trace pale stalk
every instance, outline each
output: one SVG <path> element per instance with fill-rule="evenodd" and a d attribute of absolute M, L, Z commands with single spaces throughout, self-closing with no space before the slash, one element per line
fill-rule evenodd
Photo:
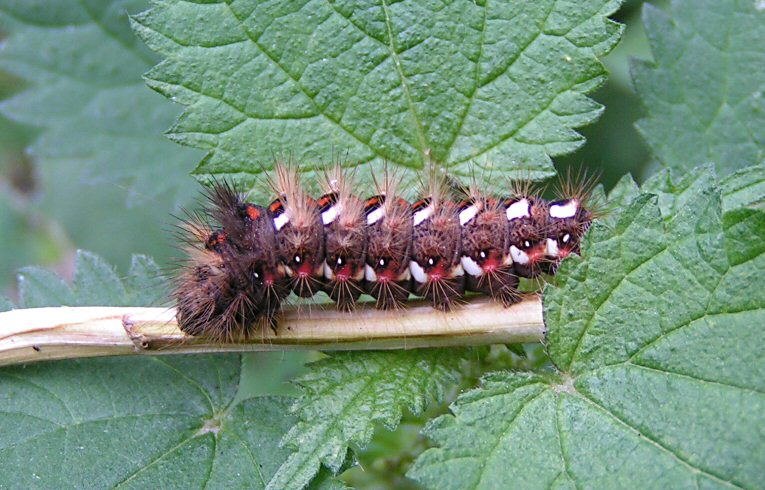
<path fill-rule="evenodd" d="M 305 306 L 286 309 L 279 319 L 278 332 L 260 328 L 251 338 L 229 343 L 215 343 L 187 335 L 179 329 L 173 308 L 105 307 L 61 307 L 11 310 L 0 314 L 0 366 L 46 360 L 121 355 L 160 355 L 169 354 L 290 350 L 370 350 L 533 342 L 543 340 L 544 327 L 540 297 L 529 295 L 508 309 L 486 298 L 476 298 L 447 313 L 436 311 L 424 303 L 415 303 L 400 310 L 382 312 L 364 304 L 351 314 L 316 306 Z"/>

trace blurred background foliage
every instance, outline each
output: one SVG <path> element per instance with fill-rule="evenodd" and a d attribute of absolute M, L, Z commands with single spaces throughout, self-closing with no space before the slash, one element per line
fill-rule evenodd
<path fill-rule="evenodd" d="M 67 279 L 71 279 L 75 249 L 94 251 L 117 266 L 119 271 L 127 271 L 132 252 L 153 256 L 160 265 L 168 265 L 176 253 L 169 238 L 168 229 L 173 220 L 169 214 L 190 201 L 169 203 L 160 196 L 143 199 L 119 180 L 88 179 L 68 166 L 39 165 L 30 149 L 40 130 L 0 116 L 0 234 L 0 293 L 15 299 L 15 271 L 24 265 L 35 264 L 53 269 Z M 651 59 L 641 20 L 641 0 L 627 0 L 615 18 L 627 26 L 622 41 L 604 61 L 611 74 L 609 81 L 592 96 L 607 108 L 597 123 L 579 130 L 587 139 L 587 144 L 576 152 L 556 161 L 559 171 L 569 167 L 584 167 L 599 174 L 607 190 L 625 173 L 630 173 L 641 182 L 654 165 L 633 124 L 644 115 L 629 78 L 629 60 L 633 57 Z M 402 476 L 415 456 L 426 448 L 427 442 L 420 434 L 421 425 L 435 413 L 428 413 L 417 417 L 407 416 L 397 431 L 379 430 L 369 447 L 358 453 L 360 465 L 345 474 L 348 483 L 365 488 L 414 488 L 414 484 Z M 294 353 L 270 353 L 246 356 L 240 398 L 264 393 L 296 394 L 289 381 L 299 374 L 305 361 L 317 358 L 320 354 Z M 527 356 L 521 357 L 502 348 L 488 359 L 497 364 L 486 368 L 546 362 L 539 346 L 526 346 Z M 24 81 L 0 70 L 0 101 L 25 90 Z M 177 185 L 182 189 L 177 195 L 192 195 L 197 187 L 195 181 L 190 177 Z M 0 16 L 0 43 L 13 26 Z M 446 403 L 432 409 L 443 413 L 456 392 Z M 475 382 L 480 371 L 464 377 Z M 661 9 L 666 1 L 653 1 Z"/>

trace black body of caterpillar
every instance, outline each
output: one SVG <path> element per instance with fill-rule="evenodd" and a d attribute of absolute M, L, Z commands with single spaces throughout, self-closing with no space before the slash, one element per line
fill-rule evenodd
<path fill-rule="evenodd" d="M 587 195 L 580 193 L 550 204 L 527 189 L 514 188 L 509 198 L 497 198 L 473 192 L 459 203 L 446 197 L 445 186 L 434 180 L 428 185 L 428 196 L 411 205 L 397 193 L 395 178 L 386 175 L 375 196 L 364 200 L 353 194 L 352 179 L 338 167 L 327 181 L 328 192 L 315 201 L 302 190 L 296 168 L 278 164 L 271 184 L 278 196 L 267 209 L 248 202 L 227 183 L 214 183 L 208 195 L 209 205 L 204 214 L 208 219 L 188 220 L 189 264 L 180 272 L 176 289 L 179 325 L 185 333 L 223 340 L 246 336 L 260 323 L 276 329 L 276 317 L 290 290 L 305 298 L 324 290 L 342 310 L 351 310 L 363 292 L 372 295 L 379 309 L 397 308 L 412 294 L 429 299 L 435 309 L 447 310 L 468 291 L 486 294 L 508 306 L 517 301 L 519 277 L 533 277 L 544 271 L 554 272 L 562 257 L 578 252 L 579 243 L 594 215 L 587 207 Z"/>

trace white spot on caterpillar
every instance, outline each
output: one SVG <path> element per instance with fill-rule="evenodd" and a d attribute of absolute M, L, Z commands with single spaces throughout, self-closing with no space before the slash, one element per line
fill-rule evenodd
<path fill-rule="evenodd" d="M 475 218 L 479 211 L 477 205 L 473 204 L 459 213 L 460 225 L 463 226 L 470 221 Z"/>
<path fill-rule="evenodd" d="M 513 261 L 522 265 L 529 264 L 529 258 L 527 254 L 513 245 L 511 245 L 510 250 L 511 256 Z"/>
<path fill-rule="evenodd" d="M 530 204 L 527 199 L 524 198 L 512 204 L 507 208 L 506 212 L 507 220 L 510 221 L 517 219 L 526 217 L 530 217 Z"/>
<path fill-rule="evenodd" d="M 381 206 L 371 212 L 367 216 L 367 224 L 370 225 L 374 224 L 385 216 L 384 208 Z"/>
<path fill-rule="evenodd" d="M 274 227 L 276 231 L 280 231 L 288 222 L 289 224 L 289 218 L 287 214 L 288 213 L 282 213 L 273 219 L 273 221 Z"/>
<path fill-rule="evenodd" d="M 415 261 L 410 261 L 410 265 L 409 269 L 410 269 L 412 275 L 417 282 L 422 283 L 426 283 L 428 278 L 427 275 L 421 266 Z"/>
<path fill-rule="evenodd" d="M 406 268 L 403 273 L 398 276 L 397 281 L 407 281 L 411 279 L 411 273 L 409 269 L 410 268 Z"/>
<path fill-rule="evenodd" d="M 481 276 L 483 273 L 483 269 L 471 258 L 467 256 L 462 256 L 460 260 L 463 267 L 466 272 L 472 276 L 477 277 Z"/>
<path fill-rule="evenodd" d="M 571 218 L 575 216 L 577 212 L 578 208 L 578 204 L 576 200 L 572 199 L 563 204 L 554 204 L 550 206 L 549 215 L 553 218 Z"/>
<path fill-rule="evenodd" d="M 427 207 L 415 213 L 413 219 L 413 226 L 418 226 L 424 221 L 430 218 L 434 214 L 434 209 L 432 205 L 428 205 Z"/>
<path fill-rule="evenodd" d="M 333 270 L 329 267 L 326 261 L 323 262 L 323 267 L 324 277 L 329 280 L 333 280 L 335 277 Z"/>
<path fill-rule="evenodd" d="M 451 270 L 451 277 L 459 277 L 464 276 L 464 270 L 461 264 L 459 264 Z"/>
<path fill-rule="evenodd" d="M 373 268 L 367 264 L 365 264 L 364 271 L 364 276 L 367 281 L 372 282 L 376 282 L 377 280 L 377 276 Z"/>
<path fill-rule="evenodd" d="M 546 254 L 548 257 L 559 258 L 559 250 L 557 240 L 549 238 L 546 241 Z"/>
<path fill-rule="evenodd" d="M 284 270 L 285 274 L 289 277 L 293 277 L 294 276 L 294 272 L 293 271 L 289 266 L 285 265 L 284 266 Z"/>
<path fill-rule="evenodd" d="M 337 206 L 332 206 L 321 214 L 323 224 L 328 225 L 332 223 L 337 217 L 338 213 Z"/>

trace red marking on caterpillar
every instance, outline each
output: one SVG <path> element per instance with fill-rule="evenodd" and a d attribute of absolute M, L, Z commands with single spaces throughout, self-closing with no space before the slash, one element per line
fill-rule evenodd
<path fill-rule="evenodd" d="M 517 292 L 519 279 L 514 270 L 513 262 L 509 247 L 509 225 L 504 204 L 501 200 L 485 196 L 473 190 L 470 197 L 460 205 L 459 218 L 462 232 L 461 237 L 461 263 L 465 273 L 465 286 L 467 290 L 484 293 L 508 306 L 519 300 Z"/>
<path fill-rule="evenodd" d="M 310 297 L 320 290 L 322 285 L 324 253 L 324 233 L 321 217 L 317 203 L 307 195 L 302 187 L 297 166 L 291 163 L 278 163 L 275 167 L 275 177 L 270 181 L 272 189 L 277 193 L 279 204 L 273 203 L 270 208 L 275 210 L 271 219 L 274 228 L 279 261 L 291 283 L 291 290 L 301 297 Z"/>
<path fill-rule="evenodd" d="M 326 185 L 329 191 L 318 201 L 325 238 L 325 257 L 323 263 L 324 290 L 335 302 L 339 309 L 347 311 L 352 309 L 363 291 L 364 271 L 366 256 L 366 217 L 364 211 L 364 202 L 353 194 L 355 175 L 344 172 L 338 163 L 326 177 Z"/>
<path fill-rule="evenodd" d="M 374 178 L 377 195 L 366 200 L 364 207 L 367 235 L 367 248 L 365 268 L 365 291 L 376 299 L 376 306 L 380 309 L 388 309 L 399 308 L 409 296 L 411 287 L 411 274 L 409 266 L 411 251 L 413 223 L 412 218 L 412 206 L 400 196 L 398 190 L 399 180 L 393 172 L 389 172 L 386 166 L 381 182 Z"/>
<path fill-rule="evenodd" d="M 427 193 L 428 197 L 417 202 L 413 207 L 413 225 L 412 248 L 410 263 L 410 270 L 412 277 L 412 291 L 415 295 L 427 298 L 431 301 L 434 308 L 447 311 L 454 302 L 460 300 L 464 294 L 464 271 L 460 262 L 461 240 L 461 230 L 457 205 L 448 199 L 447 194 L 448 190 L 445 178 L 433 168 L 423 188 Z"/>
<path fill-rule="evenodd" d="M 426 197 L 411 205 L 399 194 L 399 179 L 386 168 L 381 180 L 375 177 L 375 195 L 364 200 L 356 194 L 356 174 L 336 166 L 325 174 L 323 195 L 315 201 L 303 190 L 295 164 L 278 163 L 269 184 L 278 197 L 266 208 L 248 202 L 226 182 L 214 182 L 207 194 L 206 210 L 186 220 L 184 242 L 188 243 L 188 262 L 178 275 L 175 291 L 178 307 L 178 322 L 183 332 L 222 341 L 245 337 L 264 324 L 276 330 L 277 317 L 290 291 L 306 298 L 324 290 L 342 311 L 352 310 L 364 292 L 374 298 L 378 309 L 400 308 L 411 294 L 428 299 L 435 309 L 448 310 L 461 301 L 466 291 L 484 293 L 507 306 L 518 300 L 519 277 L 534 277 L 543 272 L 555 272 L 560 261 L 571 253 L 579 253 L 579 244 L 597 211 L 591 208 L 594 179 L 567 179 L 559 188 L 561 199 L 548 203 L 527 183 L 510 183 L 505 196 L 488 195 L 475 189 L 463 190 L 459 201 L 452 198 L 445 176 L 432 170 L 422 192 Z"/>

